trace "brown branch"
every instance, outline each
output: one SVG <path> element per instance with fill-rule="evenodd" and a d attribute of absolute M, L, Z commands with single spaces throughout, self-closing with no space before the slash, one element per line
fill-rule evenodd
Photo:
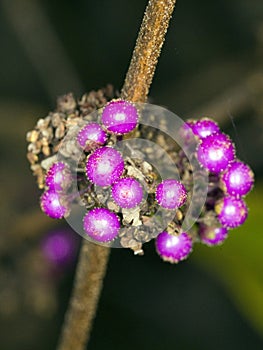
<path fill-rule="evenodd" d="M 136 102 L 145 102 L 150 88 L 160 53 L 164 42 L 169 23 L 176 1 L 177 0 L 150 0 L 146 9 L 145 13 L 130 64 L 125 80 L 125 82 L 121 93 L 121 97 L 128 100 Z"/>
<path fill-rule="evenodd" d="M 82 245 L 79 263 L 78 263 L 75 283 L 68 311 L 67 312 L 58 348 L 58 350 L 83 350 L 88 342 L 93 320 L 95 315 L 105 273 L 110 249 L 92 244 L 84 240 Z M 138 102 L 142 102 L 146 100 L 153 77 L 170 19 L 176 0 L 150 0 L 145 12 L 144 18 L 142 24 L 122 91 L 122 98 Z"/>
<path fill-rule="evenodd" d="M 102 287 L 104 275 L 105 275 L 110 251 L 110 249 L 102 246 L 95 245 L 83 239 L 76 275 L 75 283 L 68 311 L 66 315 L 65 321 L 58 348 L 60 350 L 80 350 L 85 349 L 89 336 L 96 311 L 99 298 Z"/>

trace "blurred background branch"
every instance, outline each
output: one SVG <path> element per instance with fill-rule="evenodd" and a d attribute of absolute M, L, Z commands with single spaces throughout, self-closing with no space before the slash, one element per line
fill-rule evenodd
<path fill-rule="evenodd" d="M 70 59 L 56 32 L 53 28 L 48 18 L 40 0 L 2 0 L 1 5 L 7 19 L 12 26 L 15 33 L 27 55 L 35 71 L 38 75 L 51 101 L 53 101 L 59 95 L 63 94 L 66 89 L 73 91 L 79 95 L 83 90 L 83 86 L 76 70 Z"/>

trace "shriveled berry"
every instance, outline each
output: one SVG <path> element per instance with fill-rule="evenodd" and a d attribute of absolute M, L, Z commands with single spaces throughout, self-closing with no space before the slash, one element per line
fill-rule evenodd
<path fill-rule="evenodd" d="M 200 224 L 199 229 L 199 234 L 201 242 L 209 246 L 214 246 L 222 244 L 228 236 L 228 232 L 227 228 L 223 227 L 219 227 L 209 226 L 202 224 Z"/>

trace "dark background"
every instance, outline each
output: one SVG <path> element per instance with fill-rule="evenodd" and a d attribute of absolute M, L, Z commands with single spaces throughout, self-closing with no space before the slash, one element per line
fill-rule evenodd
<path fill-rule="evenodd" d="M 166 107 L 183 118 L 212 115 L 236 143 L 239 157 L 250 164 L 256 175 L 256 187 L 248 199 L 250 214 L 247 223 L 241 228 L 234 231 L 222 247 L 214 248 L 198 247 L 186 262 L 173 266 L 162 262 L 155 252 L 153 243 L 145 244 L 145 257 L 134 257 L 130 251 L 113 249 L 89 349 L 163 349 L 198 350 L 263 349 L 263 238 L 262 226 L 263 114 L 263 0 L 230 0 L 208 1 L 183 0 L 178 2 L 157 69 L 151 92 L 151 101 Z M 43 260 L 40 241 L 55 230 L 69 230 L 64 222 L 57 223 L 43 216 L 38 206 L 39 194 L 27 162 L 25 135 L 35 124 L 38 118 L 46 116 L 55 106 L 57 96 L 72 91 L 78 98 L 85 92 L 112 83 L 118 90 L 122 86 L 144 10 L 147 2 L 140 0 L 110 0 L 106 1 L 72 0 L 1 0 L 0 5 L 0 104 L 1 126 L 0 130 L 1 180 L 0 289 L 0 349 L 8 350 L 55 349 L 71 289 L 74 272 L 74 263 L 59 268 Z M 69 232 L 77 240 L 76 234 Z"/>

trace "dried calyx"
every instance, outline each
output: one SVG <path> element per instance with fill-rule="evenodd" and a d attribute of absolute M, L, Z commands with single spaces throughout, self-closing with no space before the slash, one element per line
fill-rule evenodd
<path fill-rule="evenodd" d="M 39 119 L 34 129 L 28 132 L 26 137 L 29 144 L 28 147 L 27 157 L 30 163 L 32 172 L 37 178 L 38 187 L 42 190 L 45 186 L 45 175 L 48 168 L 53 164 L 60 146 L 65 136 L 71 127 L 75 126 L 96 109 L 103 107 L 108 101 L 115 97 L 118 97 L 118 94 L 110 84 L 105 88 L 85 94 L 77 101 L 71 93 L 58 98 L 56 111 L 50 113 L 44 118 Z"/>

